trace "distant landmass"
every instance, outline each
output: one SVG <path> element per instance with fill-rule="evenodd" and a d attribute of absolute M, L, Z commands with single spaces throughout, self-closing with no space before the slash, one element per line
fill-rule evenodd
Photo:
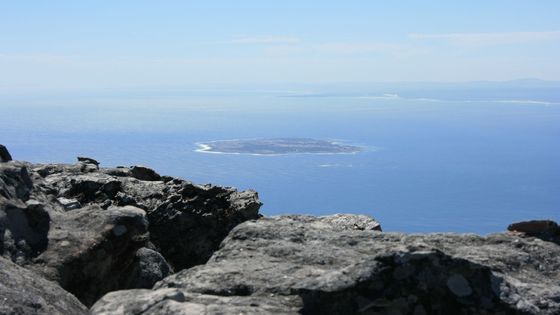
<path fill-rule="evenodd" d="M 308 138 L 269 138 L 267 139 L 240 139 L 211 141 L 198 143 L 199 148 L 195 151 L 206 153 L 241 154 L 264 155 L 297 154 L 341 154 L 356 153 L 363 150 L 361 147 L 343 144 L 333 141 Z"/>

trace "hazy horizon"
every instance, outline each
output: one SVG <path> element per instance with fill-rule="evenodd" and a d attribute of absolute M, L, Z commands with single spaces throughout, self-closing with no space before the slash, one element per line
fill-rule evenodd
<path fill-rule="evenodd" d="M 144 1 L 94 2 L 57 1 L 53 2 L 4 2 L 0 7 L 0 62 L 0 93 L 68 90 L 175 87 L 198 87 L 300 84 L 331 84 L 349 82 L 438 82 L 503 81 L 531 78 L 560 81 L 560 64 L 556 60 L 560 53 L 560 4 L 556 1 L 471 1 L 464 3 L 405 1 L 374 3 L 369 1 L 321 2 L 284 1 L 280 3 L 265 3 L 258 1 L 228 1 L 195 2 L 167 1 L 163 4 Z"/>

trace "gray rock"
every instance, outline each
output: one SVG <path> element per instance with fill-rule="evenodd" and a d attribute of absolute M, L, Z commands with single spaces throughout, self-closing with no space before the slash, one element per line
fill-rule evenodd
<path fill-rule="evenodd" d="M 340 214 L 336 214 L 334 215 L 319 217 L 320 220 L 333 226 L 334 229 L 347 230 L 369 230 L 382 231 L 380 223 L 376 221 L 372 218 L 366 215 Z"/>
<path fill-rule="evenodd" d="M 257 297 L 247 296 L 221 296 L 192 293 L 185 294 L 182 290 L 170 288 L 155 291 L 147 290 L 130 290 L 113 292 L 106 295 L 90 309 L 90 314 L 101 315 L 147 315 L 170 314 L 193 315 L 243 314 L 250 315 L 296 314 L 301 307 L 300 302 L 297 298 L 289 296 L 271 296 L 266 300 Z M 136 303 L 127 303 L 133 299 Z"/>
<path fill-rule="evenodd" d="M 13 162 L 9 163 L 4 163 L 0 164 L 0 196 L 9 199 L 18 199 L 24 201 L 28 200 L 33 187 L 33 184 L 26 165 L 20 162 Z"/>
<path fill-rule="evenodd" d="M 150 234 L 151 240 L 176 271 L 196 265 L 205 263 L 227 235 L 231 229 L 242 222 L 259 217 L 258 211 L 261 205 L 256 192 L 252 191 L 237 192 L 235 189 L 209 185 L 201 186 L 186 182 L 175 182 L 168 186 L 170 191 L 165 200 L 154 209 L 147 212 L 150 223 Z"/>
<path fill-rule="evenodd" d="M 183 270 L 157 283 L 152 291 L 142 291 L 138 298 L 135 291 L 120 291 L 112 293 L 96 303 L 92 310 L 92 314 L 117 313 L 148 305 L 148 314 L 172 314 L 179 310 L 188 310 L 192 301 L 205 307 L 190 309 L 201 314 L 220 305 L 224 298 L 252 300 L 255 305 L 277 305 L 277 312 L 315 314 L 560 314 L 560 259 L 560 246 L 534 238 L 522 238 L 514 235 L 498 234 L 488 236 L 441 234 L 409 235 L 356 229 L 352 223 L 335 230 L 330 222 L 337 222 L 336 217 L 324 219 L 305 216 L 286 216 L 260 219 L 243 223 L 233 229 L 220 248 L 206 264 Z M 171 302 L 157 302 L 160 295 L 181 293 L 185 297 Z M 212 299 L 197 299 L 201 295 L 215 297 Z"/>
<path fill-rule="evenodd" d="M 82 207 L 80 203 L 80 202 L 75 199 L 70 199 L 62 197 L 58 197 L 60 198 L 57 198 L 58 202 L 63 206 L 65 210 L 73 210 L 78 209 Z"/>
<path fill-rule="evenodd" d="M 459 274 L 452 274 L 447 280 L 446 284 L 449 289 L 452 293 L 458 297 L 466 297 L 472 294 L 474 292 L 473 291 L 468 281 L 463 275 Z"/>
<path fill-rule="evenodd" d="M 33 260 L 33 264 L 26 266 L 49 279 L 58 282 L 64 289 L 78 297 L 85 305 L 89 306 L 105 293 L 123 287 L 119 280 L 121 275 L 134 261 L 136 251 L 145 245 L 148 239 L 148 223 L 143 210 L 130 206 L 103 210 L 98 207 L 89 206 L 84 208 L 64 213 L 53 213 L 52 224 L 48 234 L 49 247 Z"/>
<path fill-rule="evenodd" d="M 22 263 L 31 259 L 47 248 L 48 242 L 47 234 L 49 230 L 50 222 L 50 216 L 41 203 L 34 200 L 30 200 L 26 203 L 16 200 L 9 200 L 0 195 L 0 255 L 11 259 L 16 262 Z"/>
<path fill-rule="evenodd" d="M 12 158 L 9 152 L 5 146 L 1 144 L 0 145 L 0 162 L 7 162 L 12 160 Z"/>
<path fill-rule="evenodd" d="M 63 290 L 58 284 L 44 279 L 31 271 L 21 267 L 4 258 L 0 257 L 0 314 L 7 315 L 47 315 L 70 314 L 77 315 L 84 314 L 88 314 L 87 308 L 83 305 L 72 295 Z"/>
<path fill-rule="evenodd" d="M 170 261 L 177 270 L 204 262 L 209 258 L 229 232 L 237 223 L 257 217 L 260 204 L 254 191 L 239 192 L 234 189 L 209 185 L 199 186 L 179 179 L 167 178 L 165 182 L 158 180 L 159 175 L 149 169 L 140 167 L 109 169 L 98 169 L 95 161 L 88 158 L 80 158 L 77 164 L 33 164 L 16 161 L 0 164 L 0 254 L 48 279 L 58 282 L 63 288 L 74 294 L 85 304 L 89 306 L 108 291 L 129 288 L 148 288 L 171 273 L 173 269 L 166 261 Z M 148 218 L 155 219 L 150 225 L 153 242 L 148 242 Z M 152 243 L 157 244 L 150 249 L 137 250 Z M 124 173 L 113 174 L 114 169 Z"/>
<path fill-rule="evenodd" d="M 131 176 L 131 171 L 129 168 L 125 168 L 122 167 L 118 168 L 110 168 L 102 169 L 101 172 L 102 172 L 109 175 L 120 177 L 127 177 Z"/>
<path fill-rule="evenodd" d="M 122 283 L 121 288 L 144 288 L 148 289 L 153 287 L 154 284 L 173 273 L 173 270 L 162 255 L 156 251 L 148 248 L 141 248 L 136 252 L 134 260 L 128 270 L 123 273 L 124 279 L 120 282 Z"/>
<path fill-rule="evenodd" d="M 36 182 L 35 193 L 45 200 L 54 197 L 75 200 L 82 206 L 99 206 L 104 209 L 114 206 L 124 206 L 131 205 L 146 210 L 150 224 L 151 241 L 155 244 L 156 248 L 176 270 L 182 269 L 206 262 L 234 226 L 246 220 L 258 218 L 259 203 L 257 193 L 253 191 L 236 191 L 235 189 L 209 185 L 197 185 L 178 179 L 163 181 L 156 180 L 159 176 L 148 169 L 140 167 L 108 169 L 103 169 L 93 172 L 87 172 L 78 166 L 59 165 L 33 167 L 40 177 Z M 69 210 L 63 204 L 59 211 Z"/>
<path fill-rule="evenodd" d="M 121 191 L 121 182 L 109 176 L 96 173 L 94 174 L 82 175 L 78 175 L 71 178 L 69 180 L 70 187 L 66 190 L 62 190 L 63 196 L 70 198 L 76 198 L 79 202 L 84 203 L 92 202 L 99 204 L 106 200 L 114 198 L 117 193 Z"/>

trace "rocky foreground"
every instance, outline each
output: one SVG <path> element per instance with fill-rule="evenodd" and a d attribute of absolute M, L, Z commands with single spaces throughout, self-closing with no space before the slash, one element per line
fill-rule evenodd
<path fill-rule="evenodd" d="M 261 217 L 258 212 L 261 204 L 255 191 L 208 185 L 197 185 L 181 179 L 163 176 L 143 166 L 103 168 L 92 158 L 80 157 L 76 164 L 34 164 L 12 160 L 8 150 L 0 144 L 0 314 L 372 314 L 560 314 L 560 228 L 553 221 L 536 221 L 513 224 L 508 232 L 483 237 L 463 234 L 405 234 L 381 232 L 380 225 L 370 217 L 358 215 Z"/>

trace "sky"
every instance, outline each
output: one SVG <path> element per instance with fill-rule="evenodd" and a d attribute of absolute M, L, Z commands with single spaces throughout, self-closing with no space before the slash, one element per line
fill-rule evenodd
<path fill-rule="evenodd" d="M 243 85 L 291 83 L 381 82 L 420 81 L 455 82 L 479 80 L 511 80 L 525 78 L 560 80 L 560 1 L 534 0 L 408 1 L 338 0 L 307 1 L 301 0 L 266 1 L 258 0 L 156 1 L 132 0 L 110 1 L 18 1 L 0 0 L 0 92 L 13 91 L 144 87 L 210 87 L 226 85 Z"/>

